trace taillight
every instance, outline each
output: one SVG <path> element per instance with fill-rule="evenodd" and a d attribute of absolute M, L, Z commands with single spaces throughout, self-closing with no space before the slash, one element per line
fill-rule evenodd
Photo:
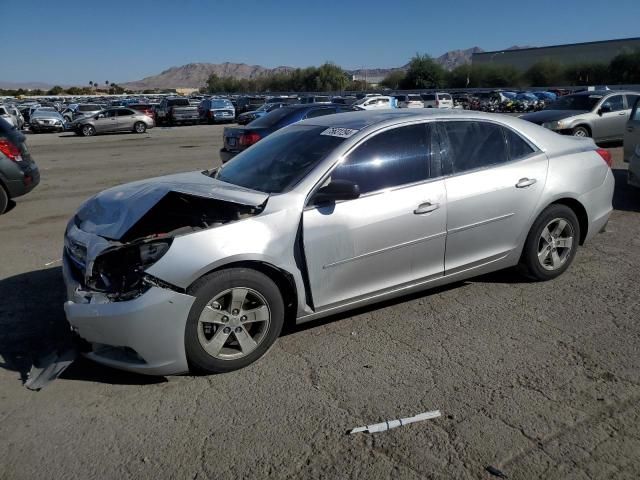
<path fill-rule="evenodd" d="M 610 168 L 612 167 L 613 159 L 611 154 L 609 150 L 600 148 L 595 151 L 601 156 L 604 161 Z"/>
<path fill-rule="evenodd" d="M 21 153 L 17 146 L 11 142 L 5 139 L 0 139 L 0 152 L 1 152 L 10 159 L 14 161 L 18 162 L 22 161 Z"/>
<path fill-rule="evenodd" d="M 241 135 L 239 139 L 239 144 L 242 146 L 249 146 L 254 144 L 259 141 L 261 137 L 258 133 L 252 132 L 250 133 L 246 133 Z"/>

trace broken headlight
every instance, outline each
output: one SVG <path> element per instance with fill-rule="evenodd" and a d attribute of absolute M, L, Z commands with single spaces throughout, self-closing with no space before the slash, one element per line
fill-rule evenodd
<path fill-rule="evenodd" d="M 147 242 L 122 247 L 111 250 L 97 257 L 94 263 L 91 276 L 86 284 L 93 289 L 106 293 L 114 299 L 126 300 L 137 296 L 145 292 L 150 286 L 143 281 L 145 270 L 155 263 L 170 249 L 171 239 Z"/>

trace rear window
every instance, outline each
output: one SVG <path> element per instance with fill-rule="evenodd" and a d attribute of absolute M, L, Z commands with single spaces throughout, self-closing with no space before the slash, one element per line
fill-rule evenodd
<path fill-rule="evenodd" d="M 435 99 L 435 95 L 431 94 L 425 94 L 421 95 L 422 99 L 426 101 L 434 101 Z"/>
<path fill-rule="evenodd" d="M 447 94 L 439 94 L 438 97 L 439 99 L 444 100 L 448 100 L 448 101 L 452 100 L 452 99 L 451 95 Z"/>
<path fill-rule="evenodd" d="M 170 99 L 172 100 L 168 100 L 168 106 L 189 106 L 190 104 L 188 99 Z"/>
<path fill-rule="evenodd" d="M 408 98 L 409 101 L 422 101 L 422 98 L 418 95 L 409 95 Z"/>
<path fill-rule="evenodd" d="M 88 104 L 86 105 L 80 105 L 78 108 L 79 111 L 96 111 L 101 109 L 102 108 L 98 105 L 92 104 Z"/>
<path fill-rule="evenodd" d="M 212 100 L 211 104 L 213 108 L 222 108 L 229 107 L 229 108 L 233 106 L 228 100 Z"/>
<path fill-rule="evenodd" d="M 265 128 L 271 127 L 295 111 L 294 108 L 287 107 L 284 107 L 274 110 L 250 123 L 252 127 L 258 127 Z"/>
<path fill-rule="evenodd" d="M 314 98 L 315 102 L 329 102 L 330 100 L 331 99 L 327 96 L 317 96 Z"/>

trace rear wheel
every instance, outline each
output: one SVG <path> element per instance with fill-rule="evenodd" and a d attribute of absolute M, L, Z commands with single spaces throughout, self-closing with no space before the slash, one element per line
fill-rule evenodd
<path fill-rule="evenodd" d="M 146 126 L 144 122 L 136 122 L 134 125 L 134 131 L 141 134 L 145 132 L 146 130 Z"/>
<path fill-rule="evenodd" d="M 590 132 L 587 127 L 581 126 L 577 126 L 579 127 L 575 127 L 572 131 L 572 135 L 578 137 L 589 137 L 591 136 Z"/>
<path fill-rule="evenodd" d="M 546 208 L 534 223 L 527 238 L 523 252 L 522 262 L 531 276 L 537 280 L 543 281 L 552 279 L 557 277 L 566 271 L 575 257 L 580 237 L 580 228 L 578 220 L 574 212 L 569 207 L 559 204 L 555 204 Z"/>
<path fill-rule="evenodd" d="M 275 283 L 267 276 L 257 271 L 244 268 L 234 268 L 215 272 L 197 281 L 189 292 L 196 297 L 188 317 L 185 333 L 185 348 L 190 365 L 196 370 L 212 373 L 222 373 L 242 368 L 252 363 L 264 355 L 280 334 L 284 321 L 284 305 L 281 293 Z"/>
<path fill-rule="evenodd" d="M 85 125 L 81 128 L 81 132 L 83 136 L 91 136 L 95 135 L 96 132 L 95 128 L 91 125 Z"/>
<path fill-rule="evenodd" d="M 0 185 L 0 215 L 4 213 L 6 210 L 8 206 L 9 201 L 9 197 L 8 194 L 2 185 Z"/>

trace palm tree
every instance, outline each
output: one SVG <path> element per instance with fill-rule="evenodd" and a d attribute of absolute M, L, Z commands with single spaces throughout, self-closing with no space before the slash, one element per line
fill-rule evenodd
<path fill-rule="evenodd" d="M 94 82 L 92 81 L 89 82 L 90 87 L 93 87 L 94 86 Z"/>
<path fill-rule="evenodd" d="M 110 83 L 107 79 L 105 82 L 105 86 L 107 86 L 108 87 Z"/>

